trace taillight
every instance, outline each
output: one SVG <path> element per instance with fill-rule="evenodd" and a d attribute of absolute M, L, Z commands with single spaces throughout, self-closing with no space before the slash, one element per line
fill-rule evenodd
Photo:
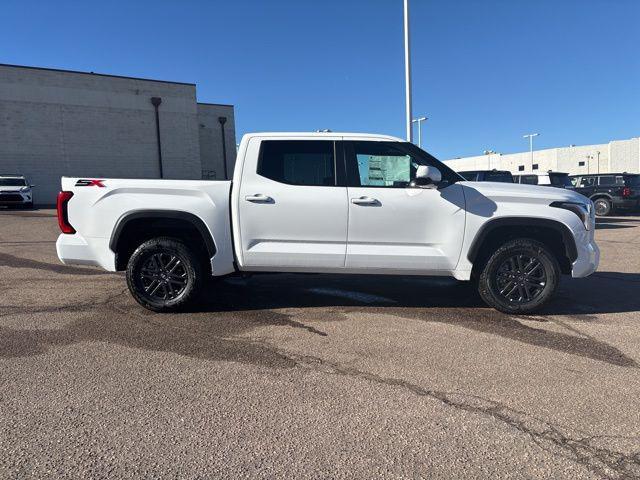
<path fill-rule="evenodd" d="M 622 191 L 622 196 L 624 197 L 628 197 L 632 195 L 630 187 L 624 187 Z"/>
<path fill-rule="evenodd" d="M 72 196 L 73 196 L 73 192 L 67 191 L 60 191 L 57 197 L 57 216 L 60 229 L 62 233 L 69 234 L 73 234 L 77 231 L 69 224 L 68 217 L 68 203 Z"/>

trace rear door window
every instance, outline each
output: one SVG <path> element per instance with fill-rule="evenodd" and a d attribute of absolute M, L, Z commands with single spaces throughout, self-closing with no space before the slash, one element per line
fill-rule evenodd
<path fill-rule="evenodd" d="M 286 184 L 306 186 L 335 186 L 335 158 L 333 141 L 275 140 L 262 141 L 260 156 L 257 169 L 257 174 L 275 181 Z"/>
<path fill-rule="evenodd" d="M 616 179 L 617 178 L 612 175 L 605 175 L 607 176 L 599 177 L 598 179 L 598 183 L 601 187 L 605 187 L 613 185 L 616 185 Z"/>

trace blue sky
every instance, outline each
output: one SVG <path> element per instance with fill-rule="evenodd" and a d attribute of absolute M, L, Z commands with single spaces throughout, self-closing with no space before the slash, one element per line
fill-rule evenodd
<path fill-rule="evenodd" d="M 236 104 L 236 127 L 238 135 L 250 131 L 331 129 L 335 131 L 368 131 L 404 136 L 404 102 L 402 0 L 363 0 L 105 1 L 55 1 L 3 0 L 0 6 L 0 62 L 81 70 L 198 83 L 198 101 Z M 487 148 L 506 153 L 529 149 L 522 133 L 540 132 L 535 148 L 594 143 L 640 135 L 640 0 L 411 0 L 414 98 L 414 113 L 430 117 L 423 128 L 423 146 L 441 159 L 478 154 Z"/>

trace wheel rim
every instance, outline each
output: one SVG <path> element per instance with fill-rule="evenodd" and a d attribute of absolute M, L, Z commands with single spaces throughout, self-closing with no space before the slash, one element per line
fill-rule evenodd
<path fill-rule="evenodd" d="M 596 214 L 601 215 L 606 214 L 608 210 L 608 206 L 606 202 L 601 200 L 597 200 L 595 203 L 595 210 Z"/>
<path fill-rule="evenodd" d="M 506 259 L 499 267 L 496 272 L 495 281 L 496 291 L 499 296 L 507 301 L 511 304 L 516 304 L 520 305 L 528 303 L 536 299 L 542 292 L 547 284 L 547 272 L 542 262 L 537 256 L 522 254 L 516 254 Z"/>
<path fill-rule="evenodd" d="M 144 261 L 139 273 L 139 279 L 144 295 L 154 300 L 167 301 L 177 299 L 185 290 L 188 283 L 188 276 L 187 271 L 182 260 L 174 254 L 166 252 L 158 252 L 153 254 Z"/>

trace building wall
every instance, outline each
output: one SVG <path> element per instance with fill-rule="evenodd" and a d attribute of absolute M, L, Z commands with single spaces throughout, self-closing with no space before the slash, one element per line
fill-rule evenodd
<path fill-rule="evenodd" d="M 160 97 L 159 117 L 164 178 L 183 179 L 201 179 L 203 171 L 200 152 L 200 108 L 196 102 L 196 87 L 192 84 L 178 83 L 35 68 L 0 65 L 0 173 L 17 173 L 26 175 L 29 181 L 37 186 L 34 190 L 35 203 L 53 204 L 60 189 L 60 176 L 89 177 L 159 178 L 159 167 L 154 106 L 150 102 L 150 97 Z M 233 107 L 221 107 L 230 119 L 226 126 L 230 139 L 230 152 L 235 153 Z M 221 147 L 212 142 L 210 150 Z"/>
<path fill-rule="evenodd" d="M 200 103 L 198 107 L 199 135 L 202 175 L 202 179 L 225 179 L 222 142 L 222 127 L 218 118 L 223 117 L 227 118 L 224 128 L 226 147 L 227 180 L 232 177 L 236 156 L 236 148 L 234 111 L 232 106 Z"/>
<path fill-rule="evenodd" d="M 507 170 L 515 174 L 543 172 L 550 170 L 571 173 L 569 174 L 620 172 L 640 173 L 640 138 L 633 138 L 629 140 L 612 141 L 607 144 L 602 144 L 557 148 L 533 151 L 533 162 L 529 152 L 524 152 L 512 154 L 498 154 L 484 155 L 446 160 L 447 165 L 457 171 L 494 169 Z M 532 170 L 532 164 L 538 164 L 538 170 Z"/>

